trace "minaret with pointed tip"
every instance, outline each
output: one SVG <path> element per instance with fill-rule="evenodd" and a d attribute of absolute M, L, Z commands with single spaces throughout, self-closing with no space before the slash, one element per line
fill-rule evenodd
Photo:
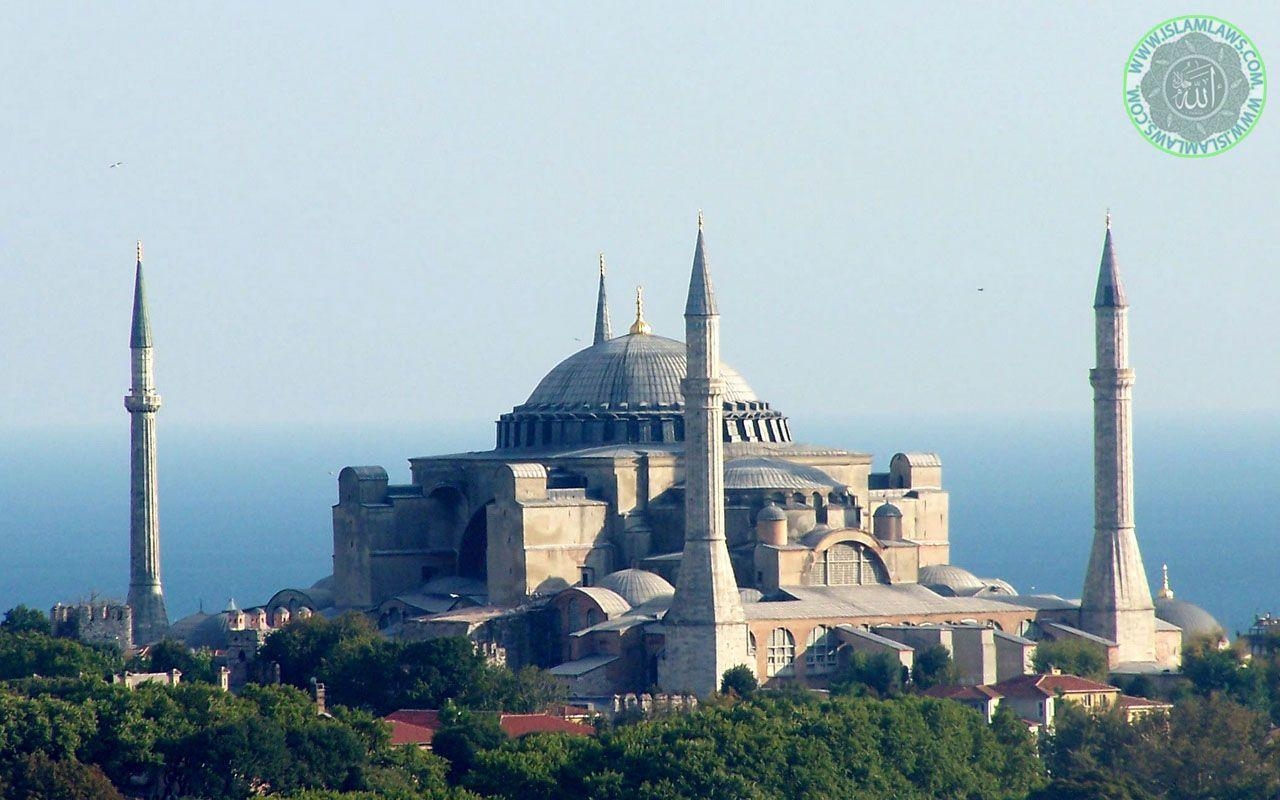
<path fill-rule="evenodd" d="M 156 448 L 155 415 L 162 403 L 154 384 L 152 338 L 146 301 L 142 262 L 142 244 L 138 242 L 130 345 L 132 356 L 131 392 L 123 400 L 131 419 L 130 540 L 130 582 L 127 602 L 132 610 L 134 644 L 138 646 L 159 640 L 169 630 L 160 576 L 158 493 L 156 478 Z"/>
<path fill-rule="evenodd" d="M 1154 606 L 1135 531 L 1134 510 L 1132 423 L 1132 389 L 1135 374 L 1128 364 L 1128 306 L 1113 247 L 1110 215 L 1109 211 L 1094 305 L 1096 328 L 1096 366 L 1089 374 L 1094 393 L 1094 447 L 1095 523 L 1094 538 L 1081 599 L 1081 627 L 1088 632 L 1118 642 L 1118 662 L 1150 662 L 1155 660 L 1155 623 Z"/>
<path fill-rule="evenodd" d="M 610 317 L 607 300 L 605 280 L 606 275 L 605 254 L 599 253 L 599 284 L 593 344 L 598 345 L 612 338 Z"/>
<path fill-rule="evenodd" d="M 684 459 L 685 543 L 674 596 L 664 620 L 665 655 L 659 670 L 659 683 L 668 692 L 691 692 L 702 698 L 718 690 L 724 670 L 743 664 L 751 665 L 747 655 L 748 631 L 726 543 L 723 474 L 723 389 L 719 353 L 719 317 L 707 264 L 700 212 L 699 225 L 685 315 L 687 373 L 681 387 L 684 397 Z"/>

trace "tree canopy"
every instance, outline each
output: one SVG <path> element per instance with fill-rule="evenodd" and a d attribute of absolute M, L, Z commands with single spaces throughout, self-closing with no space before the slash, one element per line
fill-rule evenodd
<path fill-rule="evenodd" d="M 563 699 L 563 689 L 546 673 L 531 667 L 516 671 L 490 665 L 469 640 L 458 637 L 406 643 L 384 639 L 365 617 L 349 613 L 331 621 L 316 616 L 292 621 L 268 636 L 258 659 L 280 664 L 282 682 L 304 689 L 314 680 L 324 682 L 329 698 L 336 703 L 362 708 L 380 715 L 402 707 L 439 708 L 448 700 L 466 708 L 532 713 Z"/>

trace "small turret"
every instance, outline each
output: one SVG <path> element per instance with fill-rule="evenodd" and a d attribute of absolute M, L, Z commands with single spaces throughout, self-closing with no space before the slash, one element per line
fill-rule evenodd
<path fill-rule="evenodd" d="M 770 503 L 761 510 L 757 516 L 756 525 L 756 534 L 758 542 L 762 544 L 780 547 L 787 544 L 788 538 L 786 513 L 774 503 Z"/>
<path fill-rule="evenodd" d="M 886 502 L 877 508 L 873 514 L 873 533 L 875 537 L 883 541 L 899 541 L 903 540 L 902 525 L 902 512 L 896 505 Z"/>

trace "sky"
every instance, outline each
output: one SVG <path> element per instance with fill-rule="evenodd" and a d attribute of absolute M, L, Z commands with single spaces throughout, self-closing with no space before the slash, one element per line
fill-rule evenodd
<path fill-rule="evenodd" d="M 883 413 L 922 417 L 1088 412 L 1093 293 L 1107 207 L 1130 301 L 1138 412 L 1185 418 L 1273 416 L 1280 408 L 1278 257 L 1271 236 L 1280 210 L 1280 111 L 1268 110 L 1247 140 L 1220 157 L 1182 160 L 1157 151 L 1133 129 L 1122 104 L 1122 71 L 1133 44 L 1154 24 L 1188 10 L 1160 3 L 812 4 L 358 3 L 32 4 L 0 10 L 0 126 L 6 177 L 0 184 L 0 366 L 0 431 L 123 424 L 135 238 L 143 239 L 164 424 L 187 427 L 491 420 L 523 400 L 553 365 L 590 342 L 598 251 L 606 254 L 615 331 L 630 324 L 633 287 L 644 285 L 647 316 L 658 333 L 678 338 L 698 210 L 702 210 L 722 319 L 724 355 L 765 398 L 795 419 Z M 1237 24 L 1280 64 L 1280 15 L 1271 3 L 1215 2 L 1207 11 Z"/>

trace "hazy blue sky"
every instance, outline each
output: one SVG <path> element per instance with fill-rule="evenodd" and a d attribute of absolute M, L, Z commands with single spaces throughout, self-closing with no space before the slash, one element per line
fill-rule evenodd
<path fill-rule="evenodd" d="M 1274 238 L 1280 211 L 1280 110 L 1268 110 L 1249 139 L 1222 157 L 1186 161 L 1158 152 L 1134 131 L 1121 104 L 1122 69 L 1133 44 L 1150 26 L 1188 9 L 1166 3 L 1080 4 L 684 5 L 565 4 L 290 4 L 30 4 L 0 16 L 0 110 L 5 178 L 0 184 L 0 427 L 125 423 L 133 239 L 144 238 L 165 425 L 493 418 L 525 398 L 540 376 L 590 339 L 597 250 L 607 252 L 615 330 L 629 324 L 632 286 L 642 282 L 655 332 L 678 338 L 697 209 L 703 208 L 723 323 L 723 353 L 765 397 L 795 418 L 848 413 L 958 414 L 1088 412 L 1092 296 L 1107 205 L 1114 209 L 1117 244 L 1130 299 L 1139 409 L 1174 414 L 1280 411 L 1280 273 Z M 1204 8 L 1247 31 L 1273 65 L 1280 63 L 1280 12 L 1273 3 L 1216 2 Z"/>

